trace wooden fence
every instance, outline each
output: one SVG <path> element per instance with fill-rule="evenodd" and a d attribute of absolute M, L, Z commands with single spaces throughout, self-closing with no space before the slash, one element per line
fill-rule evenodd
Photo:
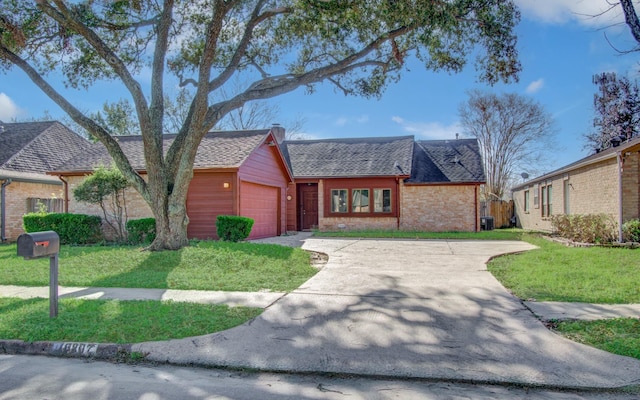
<path fill-rule="evenodd" d="M 491 200 L 493 201 L 482 201 L 481 204 L 480 215 L 483 217 L 490 216 L 493 218 L 495 228 L 511 227 L 511 220 L 514 215 L 514 201 Z"/>

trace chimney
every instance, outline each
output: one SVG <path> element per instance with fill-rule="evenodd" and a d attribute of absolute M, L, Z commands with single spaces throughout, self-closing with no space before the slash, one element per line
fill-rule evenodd
<path fill-rule="evenodd" d="M 285 128 L 284 128 L 277 123 L 274 123 L 271 128 L 271 132 L 275 137 L 278 144 L 282 143 L 284 141 L 285 137 Z"/>

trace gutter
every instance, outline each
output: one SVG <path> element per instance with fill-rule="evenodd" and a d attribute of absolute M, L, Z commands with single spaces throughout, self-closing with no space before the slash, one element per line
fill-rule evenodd
<path fill-rule="evenodd" d="M 1 215 L 0 228 L 0 242 L 5 242 L 7 239 L 5 235 L 6 229 L 6 207 L 5 192 L 6 192 L 5 188 L 12 183 L 12 179 L 7 179 L 2 182 L 0 192 L 0 211 Z"/>

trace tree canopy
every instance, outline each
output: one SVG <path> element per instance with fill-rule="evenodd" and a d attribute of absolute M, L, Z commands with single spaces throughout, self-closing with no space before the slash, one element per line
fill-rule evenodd
<path fill-rule="evenodd" d="M 469 99 L 460 106 L 461 122 L 465 135 L 477 137 L 483 159 L 486 176 L 486 183 L 482 194 L 486 200 L 501 199 L 507 194 L 507 190 L 514 179 L 514 175 L 537 168 L 549 146 L 554 131 L 552 117 L 547 113 L 542 105 L 528 97 L 513 93 L 498 94 L 476 91 L 469 92 Z"/>
<path fill-rule="evenodd" d="M 175 249 L 187 244 L 186 198 L 196 152 L 202 137 L 227 114 L 251 101 L 270 98 L 304 87 L 312 93 L 314 84 L 327 81 L 346 94 L 371 97 L 380 96 L 386 86 L 400 78 L 407 57 L 417 57 L 429 71 L 460 72 L 470 59 L 474 59 L 479 80 L 490 83 L 515 81 L 521 68 L 517 57 L 515 27 L 519 20 L 519 12 L 512 0 L 163 0 L 38 0 L 34 2 L 0 0 L 0 64 L 2 69 L 19 68 L 76 122 L 106 146 L 117 166 L 151 207 L 157 224 L 157 237 L 151 247 Z M 67 88 L 84 89 L 103 79 L 120 84 L 130 95 L 144 144 L 147 180 L 134 170 L 104 122 L 83 113 L 77 104 L 72 104 L 61 89 L 58 74 L 62 74 Z M 180 86 L 192 88 L 194 94 L 186 116 L 170 148 L 164 150 L 162 138 L 166 110 L 164 98 L 169 85 L 175 85 L 176 79 Z M 248 79 L 245 87 L 222 100 L 214 95 L 238 75 Z M 141 76 L 151 77 L 147 85 Z"/>
<path fill-rule="evenodd" d="M 593 123 L 595 131 L 586 135 L 587 146 L 596 151 L 603 150 L 616 144 L 638 136 L 640 132 L 640 89 L 637 84 L 624 77 L 618 77 L 614 72 L 593 75 L 593 83 L 599 87 L 594 96 L 594 110 L 595 114 Z"/>

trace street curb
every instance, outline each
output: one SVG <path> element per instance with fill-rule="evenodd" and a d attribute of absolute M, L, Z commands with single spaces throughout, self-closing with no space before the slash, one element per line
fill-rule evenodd
<path fill-rule="evenodd" d="M 32 342 L 28 342 L 17 340 L 0 340 L 0 354 L 15 355 L 40 355 L 71 358 L 81 358 L 105 360 L 120 361 L 130 360 L 132 353 L 130 344 L 109 344 L 89 343 L 67 342 L 50 342 L 46 341 Z"/>

